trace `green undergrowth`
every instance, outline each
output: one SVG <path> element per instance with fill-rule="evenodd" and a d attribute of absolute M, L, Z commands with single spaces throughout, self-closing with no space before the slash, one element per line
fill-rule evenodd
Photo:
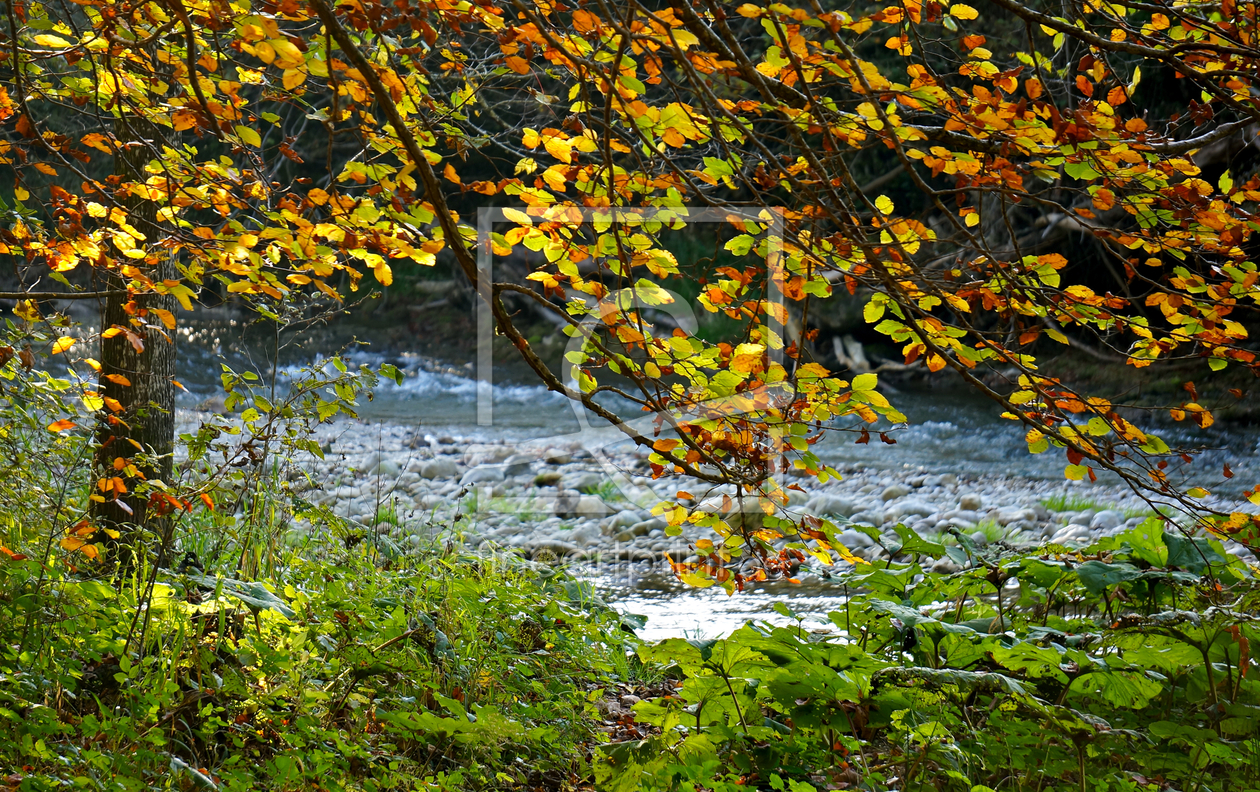
<path fill-rule="evenodd" d="M 0 563 L 0 771 L 0 781 L 20 790 L 87 789 L 358 790 L 574 788 L 591 775 L 589 747 L 598 742 L 595 704 L 603 687 L 631 678 L 620 619 L 575 582 L 510 560 L 494 561 L 439 548 L 385 569 L 375 565 L 361 545 L 313 562 L 294 557 L 274 586 L 200 574 L 161 573 L 147 599 L 142 587 L 81 577 L 60 566 L 42 569 L 33 561 Z"/>
<path fill-rule="evenodd" d="M 757 621 L 718 641 L 671 639 L 637 650 L 644 662 L 662 667 L 674 682 L 672 694 L 641 702 L 597 769 L 601 787 L 610 790 L 787 790 L 805 792 L 822 789 L 1069 792 L 1207 792 L 1260 789 L 1260 679 L 1249 648 L 1260 636 L 1256 615 L 1260 591 L 1252 572 L 1213 540 L 1166 532 L 1153 518 L 1139 527 L 1080 550 L 1051 546 L 1032 552 L 977 547 L 962 535 L 956 548 L 925 541 L 902 527 L 901 562 L 859 565 L 841 581 L 856 593 L 841 611 L 831 613 L 832 631 L 818 634 Z M 947 554 L 969 567 L 952 575 L 925 573 L 929 559 Z"/>
<path fill-rule="evenodd" d="M 176 523 L 169 558 L 158 535 L 135 533 L 137 566 L 120 568 L 107 543 L 88 526 L 91 444 L 88 431 L 48 430 L 51 417 L 72 414 L 71 383 L 11 363 L 0 374 L 0 653 L 0 788 L 7 792 L 58 790 L 357 790 L 701 792 L 860 790 L 875 792 L 1217 792 L 1260 789 L 1260 672 L 1252 658 L 1260 596 L 1254 571 L 1212 539 L 1187 536 L 1158 517 L 1086 548 L 1016 549 L 998 540 L 981 547 L 957 530 L 937 542 L 897 525 L 897 542 L 861 525 L 888 559 L 833 572 L 830 585 L 850 596 L 825 633 L 755 621 L 720 640 L 637 641 L 624 620 L 566 574 L 515 557 L 470 554 L 454 538 L 459 526 L 416 523 L 387 506 L 376 515 L 384 533 L 342 519 L 302 498 L 309 482 L 292 458 L 316 452 L 304 414 L 350 409 L 366 375 L 334 374 L 338 402 L 305 401 L 317 382 L 239 436 L 215 425 L 185 438 L 190 472 L 180 491 L 212 495 Z M 281 438 L 265 460 L 242 452 L 265 444 L 257 438 Z M 389 538 L 395 529 L 409 533 L 405 547 Z"/>

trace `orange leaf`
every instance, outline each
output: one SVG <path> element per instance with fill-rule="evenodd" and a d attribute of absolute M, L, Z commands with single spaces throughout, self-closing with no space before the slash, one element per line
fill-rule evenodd
<path fill-rule="evenodd" d="M 48 425 L 47 429 L 52 432 L 61 432 L 73 428 L 78 425 L 76 423 L 67 419 L 61 419 Z"/>
<path fill-rule="evenodd" d="M 671 438 L 663 438 L 653 442 L 653 449 L 659 452 L 667 453 L 676 447 L 680 444 L 680 440 Z"/>
<path fill-rule="evenodd" d="M 205 493 L 200 494 L 200 498 L 207 508 L 214 512 L 215 509 L 215 505 L 213 500 L 210 495 Z"/>
<path fill-rule="evenodd" d="M 113 383 L 124 386 L 130 386 L 131 384 L 130 380 L 123 375 L 117 374 L 109 374 L 104 376 L 106 379 Z"/>
<path fill-rule="evenodd" d="M 511 56 L 505 59 L 506 65 L 513 71 L 519 74 L 526 74 L 530 71 L 529 62 L 518 56 Z"/>
<path fill-rule="evenodd" d="M 164 309 L 151 309 L 159 318 L 167 329 L 174 329 L 176 325 L 176 321 L 172 312 Z"/>
<path fill-rule="evenodd" d="M 54 344 L 51 351 L 51 354 L 59 354 L 68 350 L 76 343 L 76 339 L 69 336 L 61 336 Z"/>

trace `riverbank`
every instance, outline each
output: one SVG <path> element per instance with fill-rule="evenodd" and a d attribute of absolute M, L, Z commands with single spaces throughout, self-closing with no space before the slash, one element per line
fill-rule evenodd
<path fill-rule="evenodd" d="M 668 570 L 667 560 L 681 561 L 692 557 L 696 540 L 717 538 L 708 530 L 691 528 L 681 537 L 667 537 L 665 522 L 651 513 L 652 507 L 681 489 L 691 493 L 701 508 L 710 508 L 735 491 L 690 479 L 650 479 L 646 452 L 604 432 L 526 440 L 496 436 L 492 426 L 471 434 L 436 435 L 408 426 L 347 421 L 319 427 L 316 440 L 324 450 L 324 460 L 310 456 L 289 470 L 285 486 L 352 530 L 362 529 L 390 553 L 406 553 L 436 537 L 455 538 L 483 552 L 508 549 L 538 561 L 594 565 L 640 577 Z M 791 480 L 805 491 L 790 490 L 789 514 L 814 514 L 852 525 L 840 537 L 856 556 L 875 561 L 884 552 L 858 525 L 877 527 L 892 541 L 897 523 L 949 543 L 954 529 L 981 546 L 1000 541 L 1019 548 L 1048 543 L 1078 547 L 1133 527 L 1152 514 L 1152 506 L 1124 487 L 1010 476 L 979 476 L 929 472 L 915 465 L 889 469 L 852 465 L 841 468 L 842 480 L 822 485 L 807 479 Z M 296 548 L 330 529 L 325 520 L 295 519 L 284 535 L 285 543 Z M 1250 550 L 1229 542 L 1226 549 L 1254 563 Z M 830 571 L 810 559 L 803 574 L 825 575 Z M 190 411 L 180 417 L 189 427 L 208 416 Z M 957 571 L 954 560 L 938 559 L 936 572 Z"/>

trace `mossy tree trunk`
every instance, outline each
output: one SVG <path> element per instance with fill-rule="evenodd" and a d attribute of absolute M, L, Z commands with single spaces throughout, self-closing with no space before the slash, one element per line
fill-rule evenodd
<path fill-rule="evenodd" d="M 129 193 L 119 201 L 129 215 L 129 224 L 146 238 L 135 243 L 147 251 L 145 259 L 119 258 L 119 266 L 105 272 L 105 287 L 111 294 L 102 302 L 99 389 L 106 405 L 99 410 L 93 494 L 104 499 L 94 499 L 92 515 L 96 528 L 117 531 L 121 538 L 111 544 L 120 551 L 119 564 L 127 565 L 144 540 L 158 541 L 165 552 L 170 540 L 169 506 L 155 497 L 150 484 L 156 480 L 171 483 L 175 430 L 175 333 L 164 326 L 161 312 L 173 312 L 177 306 L 175 296 L 151 293 L 129 295 L 126 288 L 140 277 L 158 283 L 178 277 L 173 256 L 162 249 L 156 202 Z M 145 181 L 145 167 L 158 151 L 159 130 L 152 123 L 124 115 L 114 123 L 120 151 L 115 160 L 115 172 L 121 183 Z M 113 485 L 119 478 L 127 492 L 119 494 Z"/>

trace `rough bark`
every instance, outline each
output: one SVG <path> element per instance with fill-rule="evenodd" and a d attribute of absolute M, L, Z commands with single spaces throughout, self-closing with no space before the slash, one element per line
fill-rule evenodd
<path fill-rule="evenodd" d="M 100 409 L 97 426 L 98 447 L 93 482 L 121 476 L 128 492 L 116 498 L 94 486 L 94 491 L 106 500 L 94 502 L 92 517 L 98 528 L 109 528 L 123 535 L 117 546 L 134 550 L 143 534 L 169 544 L 169 522 L 162 508 L 152 506 L 142 481 L 171 481 L 175 432 L 174 419 L 176 343 L 174 331 L 166 331 L 153 309 L 176 310 L 176 300 L 172 295 L 137 294 L 130 298 L 125 290 L 129 280 L 116 270 L 108 270 L 103 286 L 109 293 L 101 305 L 101 332 L 114 327 L 125 328 L 138 336 L 142 350 L 124 333 L 100 340 L 99 394 L 118 403 Z M 142 243 L 150 253 L 147 259 L 133 261 L 155 284 L 178 277 L 173 258 L 159 247 L 156 203 L 128 196 L 123 202 L 128 209 L 131 224 L 148 238 Z M 124 145 L 114 167 L 122 182 L 144 181 L 144 166 L 152 158 L 158 131 L 147 122 L 125 117 L 115 121 L 116 137 Z M 141 475 L 128 478 L 125 470 L 118 470 L 118 458 L 134 464 Z M 110 376 L 125 378 L 129 386 Z"/>

